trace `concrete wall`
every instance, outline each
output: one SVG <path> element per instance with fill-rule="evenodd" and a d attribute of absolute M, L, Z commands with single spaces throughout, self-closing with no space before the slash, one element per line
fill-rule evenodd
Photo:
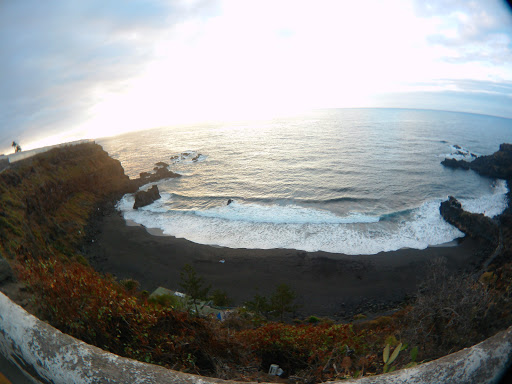
<path fill-rule="evenodd" d="M 4 294 L 0 293 L 0 353 L 16 364 L 36 383 L 52 384 L 119 383 L 148 384 L 193 383 L 201 384 L 216 383 L 231 383 L 223 380 L 208 378 L 178 372 L 120 357 L 96 348 L 62 333 L 36 318 L 14 303 Z M 383 375 L 354 380 L 343 381 L 339 384 L 348 383 L 368 384 L 373 383 L 437 383 L 496 383 L 512 359 L 512 327 L 473 347 L 420 366 Z"/>
<path fill-rule="evenodd" d="M 13 163 L 33 156 L 40 153 L 43 153 L 52 149 L 71 145 L 75 145 L 89 142 L 93 142 L 93 140 L 86 139 L 88 140 L 81 140 L 50 146 L 43 147 L 31 150 L 23 151 L 11 154 L 7 156 L 10 163 Z"/>

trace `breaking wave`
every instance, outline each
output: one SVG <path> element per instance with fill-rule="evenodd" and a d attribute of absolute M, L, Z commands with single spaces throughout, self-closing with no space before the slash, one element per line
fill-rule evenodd
<path fill-rule="evenodd" d="M 257 248 L 261 249 L 280 248 L 289 248 L 310 251 L 322 251 L 349 254 L 374 254 L 379 252 L 396 250 L 404 247 L 422 249 L 430 245 L 436 245 L 448 242 L 463 235 L 460 231 L 446 223 L 439 214 L 439 201 L 431 201 L 407 213 L 395 215 L 392 219 L 380 220 L 380 217 L 353 213 L 343 217 L 330 212 L 295 206 L 267 206 L 234 202 L 228 205 L 202 211 L 192 210 L 172 210 L 172 196 L 164 195 L 162 199 L 149 206 L 133 211 L 133 195 L 125 195 L 117 206 L 127 220 L 131 220 L 147 227 L 160 228 L 164 234 L 187 239 L 197 243 L 224 246 L 234 248 Z"/>

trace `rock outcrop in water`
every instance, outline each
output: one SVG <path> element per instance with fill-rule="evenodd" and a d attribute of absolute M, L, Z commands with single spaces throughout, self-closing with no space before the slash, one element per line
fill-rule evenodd
<path fill-rule="evenodd" d="M 138 191 L 135 195 L 135 200 L 134 204 L 133 209 L 137 209 L 151 204 L 155 201 L 161 198 L 157 185 L 153 185 L 149 190 L 145 191 Z"/>
<path fill-rule="evenodd" d="M 505 143 L 500 145 L 500 150 L 491 155 L 478 157 L 474 160 L 470 162 L 464 160 L 446 159 L 440 163 L 451 168 L 459 168 L 467 170 L 471 169 L 477 172 L 481 175 L 486 176 L 508 180 L 512 178 L 512 144 L 507 144 Z"/>
<path fill-rule="evenodd" d="M 174 155 L 170 157 L 170 160 L 174 163 L 182 162 L 183 161 L 187 161 L 198 162 L 201 158 L 203 155 L 194 151 L 187 151 L 178 155 Z"/>
<path fill-rule="evenodd" d="M 452 196 L 450 196 L 448 200 L 441 203 L 440 210 L 441 215 L 447 222 L 456 227 L 461 231 L 474 238 L 482 238 L 484 239 L 494 246 L 497 246 L 499 239 L 499 228 L 496 222 L 482 214 L 477 214 L 464 211 L 459 201 Z"/>
<path fill-rule="evenodd" d="M 503 213 L 495 218 L 491 219 L 481 214 L 475 214 L 464 211 L 458 201 L 454 198 L 450 196 L 449 200 L 442 203 L 440 209 L 441 214 L 446 221 L 458 228 L 469 236 L 481 238 L 489 242 L 489 249 L 494 251 L 491 258 L 495 263 L 500 264 L 508 262 L 512 259 L 512 210 L 510 206 L 511 196 L 510 190 L 512 183 L 512 144 L 505 143 L 500 145 L 499 151 L 491 155 L 478 157 L 473 161 L 469 162 L 462 160 L 446 159 L 441 163 L 445 166 L 453 168 L 471 169 L 483 176 L 505 179 L 508 185 L 509 191 L 507 195 L 507 207 Z"/>
<path fill-rule="evenodd" d="M 174 178 L 181 177 L 181 175 L 176 173 L 169 170 L 167 164 L 159 162 L 155 168 L 153 173 L 147 172 L 141 172 L 139 178 L 131 181 L 137 188 L 141 186 L 152 182 L 156 182 L 168 178 Z"/>

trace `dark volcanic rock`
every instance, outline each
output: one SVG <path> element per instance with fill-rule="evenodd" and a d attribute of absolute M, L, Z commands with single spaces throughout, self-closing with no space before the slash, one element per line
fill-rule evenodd
<path fill-rule="evenodd" d="M 181 175 L 171 171 L 166 167 L 160 167 L 156 166 L 153 173 L 145 172 L 140 173 L 140 178 L 132 180 L 132 183 L 138 188 L 143 185 L 147 184 L 151 182 L 156 182 L 163 179 L 170 178 L 174 178 L 181 177 Z M 161 163 L 164 164 L 166 163 Z"/>
<path fill-rule="evenodd" d="M 443 165 L 452 168 L 461 168 L 467 170 L 471 169 L 470 168 L 470 163 L 464 160 L 458 160 L 449 158 L 445 158 L 441 163 Z"/>
<path fill-rule="evenodd" d="M 482 238 L 494 245 L 497 245 L 499 241 L 499 228 L 496 222 L 482 214 L 469 213 L 463 210 L 460 203 L 451 195 L 448 200 L 441 203 L 440 212 L 444 219 L 449 223 L 468 235 L 475 238 Z"/>
<path fill-rule="evenodd" d="M 154 185 L 147 191 L 138 191 L 135 195 L 135 202 L 133 208 L 133 209 L 137 209 L 140 207 L 146 206 L 153 203 L 153 202 L 161 197 L 159 193 L 158 186 Z"/>
<path fill-rule="evenodd" d="M 478 157 L 474 160 L 470 162 L 467 162 L 463 160 L 458 161 L 453 159 L 444 159 L 441 164 L 453 168 L 471 169 L 477 172 L 481 175 L 504 179 L 512 179 L 512 144 L 507 144 L 505 143 L 500 145 L 500 150 L 491 155 Z"/>

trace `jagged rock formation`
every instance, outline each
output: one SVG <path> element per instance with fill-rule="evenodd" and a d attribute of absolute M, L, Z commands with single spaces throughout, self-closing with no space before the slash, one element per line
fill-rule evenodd
<path fill-rule="evenodd" d="M 500 149 L 492 155 L 479 157 L 470 162 L 464 160 L 446 159 L 441 162 L 444 166 L 454 168 L 459 168 L 467 170 L 471 169 L 477 172 L 481 175 L 508 180 L 512 178 L 512 144 L 507 144 L 505 143 L 500 145 Z"/>
<path fill-rule="evenodd" d="M 440 212 L 443 218 L 449 223 L 468 235 L 475 238 L 483 238 L 495 246 L 498 244 L 499 238 L 499 228 L 496 222 L 482 214 L 477 214 L 464 211 L 460 203 L 451 195 L 448 200 L 441 203 Z"/>
<path fill-rule="evenodd" d="M 512 144 L 505 143 L 500 145 L 499 151 L 491 155 L 478 157 L 473 162 L 467 162 L 463 160 L 446 159 L 441 163 L 445 166 L 453 168 L 471 169 L 484 176 L 499 178 L 507 180 L 509 191 L 507 195 L 508 205 L 504 212 L 494 219 L 490 219 L 480 214 L 474 214 L 463 211 L 460 204 L 455 198 L 450 197 L 448 201 L 442 203 L 440 209 L 441 214 L 446 221 L 455 226 L 465 233 L 470 236 L 483 238 L 489 242 L 495 249 L 490 261 L 498 265 L 509 262 L 512 257 L 512 209 L 510 205 L 511 197 L 510 189 L 512 185 Z"/>
<path fill-rule="evenodd" d="M 203 155 L 194 151 L 188 151 L 182 153 L 178 155 L 174 155 L 170 157 L 170 160 L 174 163 L 183 161 L 187 161 L 198 162 Z"/>
<path fill-rule="evenodd" d="M 135 200 L 134 204 L 133 209 L 138 209 L 138 208 L 146 206 L 161 198 L 157 185 L 153 185 L 149 190 L 145 191 L 138 191 L 135 195 Z"/>
<path fill-rule="evenodd" d="M 141 172 L 138 179 L 132 180 L 133 185 L 138 188 L 143 185 L 147 184 L 151 182 L 156 182 L 163 179 L 170 178 L 174 178 L 181 177 L 181 175 L 176 173 L 169 170 L 167 164 L 159 161 L 154 169 L 154 173 L 146 172 Z"/>

